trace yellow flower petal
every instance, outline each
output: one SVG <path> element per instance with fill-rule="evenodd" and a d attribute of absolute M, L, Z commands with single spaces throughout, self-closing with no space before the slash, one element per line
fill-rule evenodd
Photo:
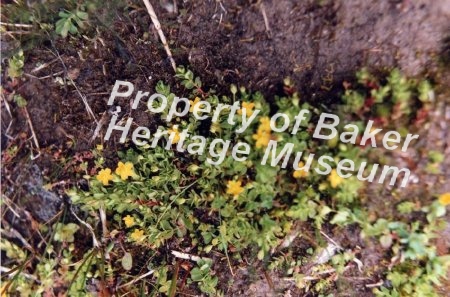
<path fill-rule="evenodd" d="M 252 102 L 242 102 L 242 108 L 238 110 L 238 114 L 241 115 L 243 112 L 245 108 L 246 112 L 247 113 L 245 113 L 247 117 L 251 116 L 253 113 L 253 109 L 255 106 L 256 105 Z"/>
<path fill-rule="evenodd" d="M 442 205 L 446 206 L 450 204 L 450 192 L 442 194 L 438 197 L 439 201 Z"/>
<path fill-rule="evenodd" d="M 270 118 L 268 117 L 261 117 L 260 120 L 260 125 L 258 129 L 258 131 L 264 131 L 269 132 L 271 131 L 270 122 Z"/>
<path fill-rule="evenodd" d="M 258 148 L 267 147 L 272 137 L 271 133 L 270 125 L 270 121 L 269 117 L 261 117 L 260 120 L 260 124 L 257 130 L 256 134 L 253 134 L 252 137 L 256 141 L 255 145 L 257 149 Z"/>
<path fill-rule="evenodd" d="M 255 144 L 256 148 L 267 147 L 271 138 L 271 134 L 266 132 L 262 132 L 262 133 L 253 134 L 252 137 L 256 142 Z"/>
<path fill-rule="evenodd" d="M 236 197 L 244 191 L 244 189 L 241 185 L 241 181 L 228 181 L 227 184 L 227 189 L 226 193 L 234 196 L 235 197 Z"/>
<path fill-rule="evenodd" d="M 304 170 L 295 170 L 293 174 L 293 177 L 296 178 L 300 178 L 307 177 L 309 173 L 309 172 Z M 298 167 L 302 167 L 304 166 L 304 162 L 300 162 L 298 165 Z"/>
<path fill-rule="evenodd" d="M 343 178 L 338 175 L 336 169 L 333 169 L 328 177 L 328 179 L 330 183 L 332 188 L 337 188 L 344 180 Z"/>
<path fill-rule="evenodd" d="M 141 241 L 144 237 L 144 231 L 140 229 L 136 229 L 132 232 L 134 233 L 131 233 L 130 238 L 135 241 Z"/>
<path fill-rule="evenodd" d="M 134 165 L 130 162 L 122 163 L 124 162 L 119 162 L 118 165 L 117 169 L 114 172 L 120 176 L 122 180 L 126 180 L 129 176 L 130 177 L 134 175 L 133 166 Z"/>
<path fill-rule="evenodd" d="M 193 100 L 189 100 L 190 103 L 190 107 L 189 112 L 193 112 L 194 111 L 194 107 L 197 103 L 201 101 L 202 100 L 198 97 L 194 97 L 196 98 Z"/>
<path fill-rule="evenodd" d="M 123 218 L 123 220 L 127 228 L 128 228 L 134 225 L 134 218 L 129 215 L 127 215 L 127 216 Z"/>
<path fill-rule="evenodd" d="M 107 168 L 105 169 L 100 170 L 96 177 L 97 180 L 101 182 L 105 186 L 109 184 L 109 180 L 110 182 L 113 178 L 113 176 L 111 173 L 111 169 Z"/>
<path fill-rule="evenodd" d="M 180 134 L 177 126 L 176 126 L 172 127 L 172 128 L 168 130 L 169 135 L 173 133 L 174 133 L 174 137 L 172 143 L 173 144 L 174 144 L 178 143 L 181 137 L 180 138 Z"/>

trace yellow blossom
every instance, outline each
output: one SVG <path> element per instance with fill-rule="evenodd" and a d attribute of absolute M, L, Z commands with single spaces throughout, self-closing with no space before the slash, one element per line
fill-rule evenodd
<path fill-rule="evenodd" d="M 342 177 L 338 175 L 336 169 L 333 169 L 330 174 L 328 178 L 328 179 L 330 183 L 332 188 L 336 188 L 345 180 Z"/>
<path fill-rule="evenodd" d="M 252 138 L 257 141 L 256 142 L 255 144 L 256 148 L 267 147 L 271 138 L 271 134 L 267 132 L 263 131 L 263 132 L 258 131 L 257 134 L 253 134 Z"/>
<path fill-rule="evenodd" d="M 442 205 L 446 206 L 450 204 L 450 192 L 446 192 L 448 193 L 441 194 L 439 197 L 439 201 Z"/>
<path fill-rule="evenodd" d="M 260 120 L 260 125 L 258 129 L 258 130 L 270 132 L 271 131 L 270 122 L 270 118 L 266 116 L 267 117 L 261 117 Z"/>
<path fill-rule="evenodd" d="M 258 128 L 257 133 L 252 135 L 252 138 L 257 141 L 256 142 L 255 144 L 256 148 L 267 147 L 269 142 L 271 139 L 270 119 L 267 117 L 261 117 L 260 120 L 260 124 Z"/>
<path fill-rule="evenodd" d="M 104 146 L 100 144 L 96 146 L 96 148 L 98 151 L 102 151 L 104 147 L 102 147 Z"/>
<path fill-rule="evenodd" d="M 110 182 L 113 178 L 113 176 L 111 173 L 111 169 L 109 168 L 104 169 L 100 170 L 96 177 L 97 180 L 101 182 L 105 186 L 109 184 L 109 180 Z"/>
<path fill-rule="evenodd" d="M 143 239 L 144 237 L 144 231 L 140 229 L 136 229 L 132 232 L 134 233 L 131 233 L 130 238 L 135 241 L 139 241 Z"/>
<path fill-rule="evenodd" d="M 309 172 L 304 170 L 295 170 L 293 174 L 293 177 L 296 178 L 300 178 L 307 177 L 309 174 Z M 298 165 L 298 167 L 302 167 L 304 166 L 304 162 L 300 162 Z"/>
<path fill-rule="evenodd" d="M 194 97 L 196 98 L 193 100 L 189 100 L 190 103 L 190 107 L 189 112 L 193 112 L 194 111 L 194 107 L 197 103 L 201 101 L 202 100 L 198 97 Z"/>
<path fill-rule="evenodd" d="M 246 112 L 246 116 L 250 117 L 253 113 L 253 109 L 255 106 L 255 104 L 251 102 L 242 102 L 242 108 L 237 111 L 240 116 L 243 112 L 245 107 Z"/>
<path fill-rule="evenodd" d="M 172 144 L 174 144 L 178 143 L 181 137 L 180 138 L 180 134 L 177 126 L 173 126 L 172 128 L 168 130 L 168 132 L 169 134 L 174 133 L 174 135 L 173 139 Z"/>
<path fill-rule="evenodd" d="M 128 228 L 134 225 L 134 218 L 132 216 L 128 215 L 127 216 L 123 218 L 123 220 L 127 228 Z"/>
<path fill-rule="evenodd" d="M 228 181 L 227 184 L 227 189 L 226 193 L 234 196 L 235 197 L 236 197 L 241 193 L 245 190 L 244 189 L 241 185 L 241 181 Z"/>
<path fill-rule="evenodd" d="M 126 180 L 129 177 L 134 175 L 133 166 L 134 165 L 130 162 L 122 163 L 124 162 L 119 162 L 118 165 L 117 169 L 114 172 L 120 176 L 122 180 Z"/>

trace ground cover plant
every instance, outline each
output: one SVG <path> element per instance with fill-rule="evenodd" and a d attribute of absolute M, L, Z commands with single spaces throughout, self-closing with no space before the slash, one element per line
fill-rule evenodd
<path fill-rule="evenodd" d="M 245 296 L 253 294 L 233 289 L 238 283 L 267 283 L 267 296 L 344 296 L 358 294 L 362 296 L 442 296 L 450 263 L 448 252 L 438 241 L 447 227 L 450 194 L 433 188 L 426 195 L 404 192 L 399 185 L 375 184 L 360 181 L 354 176 L 345 179 L 337 173 L 336 162 L 349 158 L 357 164 L 396 165 L 398 155 L 385 149 L 340 143 L 338 137 L 325 141 L 311 137 L 318 117 L 324 112 L 337 114 L 340 119 L 339 134 L 346 132 L 344 125 L 354 124 L 363 129 L 369 119 L 374 121 L 374 128 L 398 131 L 403 138 L 407 133 L 421 133 L 437 105 L 434 80 L 406 76 L 395 67 L 374 72 L 364 67 L 342 83 L 333 105 L 309 98 L 295 79 L 286 76 L 275 96 L 263 96 L 264 89 L 248 88 L 245 83 L 228 83 L 216 90 L 207 81 L 210 73 L 196 73 L 188 64 L 177 67 L 174 77 L 149 84 L 171 102 L 177 94 L 186 97 L 193 103 L 204 100 L 215 106 L 240 101 L 241 106 L 234 120 L 239 123 L 242 112 L 250 116 L 257 108 L 260 112 L 249 128 L 239 134 L 227 120 L 229 112 L 223 110 L 217 122 L 196 119 L 192 107 L 187 115 L 166 121 L 168 109 L 159 114 L 143 113 L 151 120 L 148 126 L 152 133 L 159 129 L 174 134 L 171 146 L 164 136 L 154 148 L 148 144 L 139 146 L 128 140 L 118 146 L 120 134 L 115 132 L 107 142 L 100 131 L 81 154 L 75 150 L 78 139 L 66 137 L 67 150 L 52 147 L 48 150 L 58 163 L 58 169 L 42 177 L 38 170 L 21 168 L 20 158 L 39 158 L 38 151 L 45 155 L 45 149 L 22 133 L 2 149 L 2 183 L 8 185 L 19 183 L 27 193 L 2 190 L 1 295 L 6 296 Z M 101 10 L 100 2 L 55 1 L 55 6 L 38 6 L 29 12 L 24 2 L 10 16 L 14 21 L 32 25 L 24 28 L 51 40 L 49 47 L 55 49 L 57 40 L 74 43 L 76 47 L 87 40 L 96 46 L 105 42 L 97 32 L 106 29 L 110 14 Z M 26 68 L 32 56 L 29 48 L 44 41 L 25 38 L 1 66 L 7 81 L 2 88 L 2 104 L 19 114 L 27 115 L 32 99 L 21 92 L 20 87 L 41 64 Z M 305 152 L 298 166 L 303 168 L 310 153 L 329 156 L 335 161 L 329 174 L 320 176 L 316 171 L 293 170 L 291 159 L 285 168 L 260 164 L 270 140 L 278 141 L 278 154 L 286 143 L 294 143 L 294 151 Z M 223 161 L 216 164 L 207 161 L 208 151 L 202 151 L 198 138 L 188 138 L 183 146 L 197 149 L 197 155 L 177 149 L 183 129 L 206 138 L 206 149 L 216 138 L 249 144 L 251 149 L 247 160 L 237 161 L 228 151 Z M 32 211 L 19 208 L 21 200 L 37 194 L 45 196 L 50 203 L 59 185 L 64 198 L 55 215 L 45 216 L 45 205 L 39 210 L 44 222 L 26 221 Z M 295 116 L 303 109 L 310 111 L 310 121 L 305 121 L 298 134 L 272 131 L 269 122 L 274 113 L 285 113 L 291 120 L 291 129 Z M 433 177 L 441 178 L 444 154 L 436 150 L 426 151 L 426 172 Z M 138 63 L 129 53 L 118 35 L 112 34 L 117 54 L 126 61 L 126 70 L 144 74 Z M 79 92 L 76 72 L 66 69 L 64 76 L 51 75 L 59 90 Z M 18 164 L 19 171 L 30 171 L 35 183 L 21 177 L 14 181 L 10 168 Z M 124 124 L 131 115 L 127 101 L 121 101 L 120 123 Z M 139 14 L 139 6 L 131 3 L 117 7 Z M 25 237 L 18 232 L 20 223 L 30 230 Z M 108 96 L 117 76 L 108 79 Z M 96 115 L 101 123 L 98 111 L 109 107 L 102 101 Z M 381 206 L 373 204 L 374 197 L 382 197 Z M 57 50 L 54 58 L 66 65 Z M 413 174 L 406 188 L 415 183 Z M 24 149 L 28 140 L 32 144 L 29 150 Z M 357 290 L 353 286 L 356 281 L 362 283 Z M 384 132 L 376 136 L 381 142 Z M 318 166 L 314 158 L 311 168 Z"/>
<path fill-rule="evenodd" d="M 157 126 L 175 132 L 173 147 L 179 140 L 179 131 L 187 129 L 192 133 L 204 135 L 209 143 L 216 137 L 233 141 L 244 140 L 254 147 L 247 160 L 239 163 L 228 154 L 220 165 L 207 163 L 205 154 L 192 155 L 165 148 L 167 140 L 162 140 L 159 146 L 151 148 L 149 144 L 140 147 L 132 146 L 118 153 L 115 166 L 106 166 L 103 154 L 103 145 L 97 145 L 93 152 L 96 161 L 86 169 L 87 191 L 74 188 L 68 191 L 72 207 L 78 207 L 86 219 L 73 222 L 57 222 L 52 227 L 52 236 L 32 279 L 18 273 L 3 289 L 19 292 L 24 296 L 50 292 L 57 277 L 61 289 L 66 288 L 70 296 L 85 296 L 91 290 L 88 284 L 94 282 L 103 290 L 120 272 L 122 285 L 116 286 L 117 293 L 174 295 L 181 277 L 180 265 L 186 270 L 183 277 L 187 284 L 195 283 L 202 292 L 211 295 L 224 295 L 227 285 L 220 285 L 214 273 L 214 263 L 220 256 L 232 275 L 243 259 L 251 257 L 260 260 L 267 269 L 275 270 L 292 279 L 305 295 L 309 291 L 325 294 L 333 287 L 333 282 L 350 267 L 362 265 L 356 250 L 342 247 L 332 240 L 319 234 L 334 226 L 357 225 L 365 240 L 377 239 L 381 246 L 392 253 L 392 266 L 384 275 L 390 283 L 374 290 L 376 296 L 437 295 L 433 289 L 446 274 L 449 261 L 448 256 L 438 256 L 432 240 L 442 226 L 449 194 L 444 194 L 427 205 L 419 206 L 407 200 L 397 205 L 398 215 L 392 218 L 370 217 L 361 200 L 366 185 L 354 177 L 343 179 L 334 168 L 328 176 L 319 175 L 313 171 L 294 170 L 260 164 L 261 157 L 270 140 L 295 143 L 296 150 L 329 155 L 336 159 L 350 158 L 358 164 L 370 158 L 371 148 L 340 144 L 336 140 L 320 141 L 311 137 L 312 123 L 298 136 L 270 131 L 269 116 L 275 112 L 282 112 L 293 118 L 302 109 L 307 109 L 317 116 L 321 110 L 302 100 L 289 78 L 285 80 L 285 95 L 277 98 L 271 106 L 259 92 L 252 93 L 244 88 L 232 85 L 228 96 L 216 94 L 212 89 L 205 90 L 199 78 L 186 68 L 179 66 L 176 76 L 191 94 L 188 98 L 194 102 L 204 99 L 213 105 L 241 100 L 242 106 L 238 113 L 252 113 L 256 108 L 262 111 L 253 125 L 242 134 L 237 134 L 227 120 L 227 113 L 222 114 L 218 123 L 203 124 L 191 114 L 168 122 L 163 121 L 168 111 L 163 112 Z M 404 126 L 420 119 L 421 112 L 430 104 L 431 88 L 426 81 L 407 80 L 396 69 L 380 82 L 364 70 L 359 73 L 355 89 L 349 85 L 343 96 L 344 103 L 336 108 L 349 121 L 364 121 L 373 110 L 380 126 L 391 124 L 388 114 Z M 74 262 L 74 233 L 87 226 L 90 230 L 92 247 Z M 28 255 L 10 241 L 2 240 L 2 249 L 23 270 L 35 255 Z M 145 249 L 151 254 L 140 274 L 132 273 L 136 257 L 132 251 L 136 248 Z M 302 254 L 293 253 L 289 246 L 296 237 L 309 239 Z M 166 96 L 170 102 L 175 97 L 169 85 L 159 82 L 155 91 Z M 181 248 L 162 260 L 158 255 L 172 244 Z M 402 100 L 417 100 L 418 110 L 401 109 L 412 105 Z M 404 217 L 414 212 L 419 219 L 403 222 Z M 176 257 L 193 262 L 183 266 Z M 322 278 L 323 274 L 335 274 L 334 279 Z M 392 96 L 399 99 L 384 103 L 385 99 Z M 187 140 L 186 145 L 191 145 L 196 140 Z M 152 277 L 140 278 L 141 274 Z"/>

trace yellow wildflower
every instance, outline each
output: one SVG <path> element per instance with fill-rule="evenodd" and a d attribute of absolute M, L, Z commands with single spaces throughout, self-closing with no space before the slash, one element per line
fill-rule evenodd
<path fill-rule="evenodd" d="M 262 132 L 258 131 L 255 135 L 254 133 L 252 137 L 255 141 L 256 140 L 255 146 L 257 147 L 255 148 L 267 147 L 271 138 L 271 134 L 267 132 L 263 131 Z"/>
<path fill-rule="evenodd" d="M 201 101 L 202 100 L 198 97 L 194 97 L 196 98 L 193 100 L 189 100 L 190 103 L 190 107 L 189 112 L 193 112 L 194 111 L 194 107 L 197 103 Z"/>
<path fill-rule="evenodd" d="M 328 178 L 328 179 L 330 183 L 332 188 L 336 188 L 345 180 L 342 177 L 338 175 L 336 169 L 333 169 L 330 174 Z"/>
<path fill-rule="evenodd" d="M 439 197 L 439 201 L 442 205 L 446 206 L 450 204 L 450 192 L 446 192 L 448 193 L 441 194 Z"/>
<path fill-rule="evenodd" d="M 243 112 L 245 107 L 246 112 L 246 116 L 250 117 L 253 113 L 253 109 L 255 106 L 255 104 L 251 102 L 242 102 L 242 108 L 237 111 L 240 116 Z"/>
<path fill-rule="evenodd" d="M 260 125 L 258 129 L 259 130 L 269 132 L 271 131 L 270 122 L 270 118 L 268 117 L 261 117 L 260 120 Z"/>
<path fill-rule="evenodd" d="M 127 228 L 128 228 L 134 225 L 134 218 L 132 216 L 128 215 L 127 216 L 123 218 L 123 220 Z"/>
<path fill-rule="evenodd" d="M 96 146 L 96 149 L 99 151 L 103 151 L 103 147 L 104 149 L 103 145 L 100 144 Z"/>
<path fill-rule="evenodd" d="M 97 180 L 101 182 L 105 186 L 109 184 L 109 181 L 113 180 L 113 176 L 111 173 L 111 169 L 109 168 L 104 169 L 100 170 L 96 177 Z"/>
<path fill-rule="evenodd" d="M 117 169 L 114 172 L 120 176 L 122 180 L 126 180 L 129 177 L 134 175 L 133 166 L 134 165 L 130 162 L 122 163 L 124 162 L 119 162 L 118 165 Z"/>
<path fill-rule="evenodd" d="M 257 133 L 252 135 L 252 139 L 256 140 L 256 145 L 255 143 L 256 148 L 267 147 L 271 137 L 270 130 L 271 132 L 270 125 L 270 119 L 267 117 L 261 117 L 260 120 L 260 124 L 258 128 Z"/>
<path fill-rule="evenodd" d="M 130 238 L 135 241 L 139 241 L 143 239 L 144 237 L 144 231 L 140 229 L 136 229 L 132 232 L 134 233 L 131 233 Z"/>
<path fill-rule="evenodd" d="M 173 144 L 174 144 L 178 143 L 181 137 L 180 138 L 180 134 L 177 126 L 173 126 L 172 128 L 168 130 L 168 132 L 169 134 L 174 133 L 174 137 L 172 143 Z"/>
<path fill-rule="evenodd" d="M 227 189 L 226 193 L 234 196 L 235 197 L 236 197 L 241 193 L 245 190 L 244 189 L 241 185 L 241 181 L 228 181 L 227 184 Z"/>
<path fill-rule="evenodd" d="M 295 170 L 293 174 L 293 177 L 296 178 L 300 178 L 307 177 L 309 174 L 309 172 L 304 170 Z M 298 165 L 298 167 L 302 167 L 304 166 L 304 162 L 300 162 Z"/>

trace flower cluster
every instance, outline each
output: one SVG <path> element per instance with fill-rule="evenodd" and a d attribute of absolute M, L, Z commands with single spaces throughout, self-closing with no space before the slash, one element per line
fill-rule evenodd
<path fill-rule="evenodd" d="M 127 163 L 119 162 L 115 172 L 122 180 L 127 180 L 129 176 L 130 177 L 134 176 L 133 165 L 131 162 L 125 162 Z M 114 174 L 113 176 L 112 171 L 109 167 L 104 169 L 100 170 L 96 177 L 97 180 L 99 181 L 105 186 L 109 185 L 109 182 L 113 180 L 114 178 Z"/>
<path fill-rule="evenodd" d="M 260 124 L 259 126 L 256 134 L 253 134 L 252 138 L 256 141 L 256 145 L 255 143 L 256 148 L 260 148 L 267 147 L 270 140 L 271 140 L 271 136 L 270 119 L 269 117 L 261 117 L 260 120 Z"/>

